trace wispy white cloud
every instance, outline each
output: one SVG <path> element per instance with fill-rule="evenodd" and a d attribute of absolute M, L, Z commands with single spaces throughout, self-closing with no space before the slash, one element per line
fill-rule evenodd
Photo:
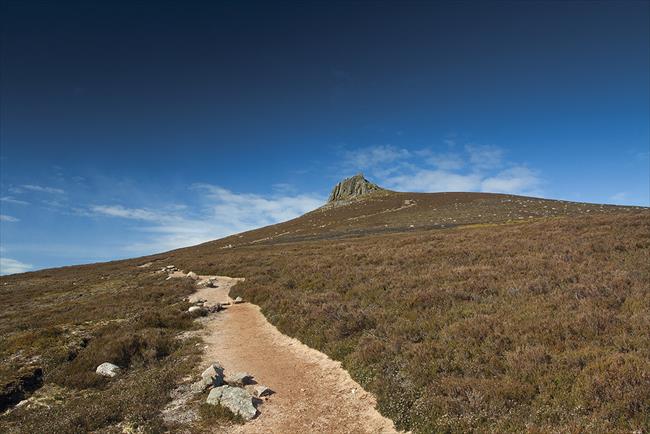
<path fill-rule="evenodd" d="M 472 145 L 470 144 L 465 147 L 467 153 L 469 157 L 469 162 L 474 168 L 481 169 L 491 169 L 499 167 L 502 165 L 504 151 L 500 148 L 494 146 L 484 145 Z"/>
<path fill-rule="evenodd" d="M 275 192 L 279 194 L 289 194 L 296 193 L 297 191 L 296 187 L 294 185 L 287 183 L 276 183 L 272 185 L 272 187 Z"/>
<path fill-rule="evenodd" d="M 46 186 L 35 185 L 31 184 L 20 185 L 20 189 L 38 192 L 54 194 L 65 194 L 65 191 L 63 189 Z"/>
<path fill-rule="evenodd" d="M 646 160 L 650 159 L 650 152 L 648 151 L 642 151 L 644 152 L 639 152 L 635 153 L 635 158 L 638 160 L 643 161 L 648 161 Z"/>
<path fill-rule="evenodd" d="M 621 191 L 614 194 L 608 197 L 608 202 L 613 204 L 622 205 L 645 206 L 650 206 L 650 201 L 647 195 L 642 193 L 625 191 Z"/>
<path fill-rule="evenodd" d="M 29 202 L 22 200 L 20 200 L 10 196 L 4 196 L 0 198 L 0 202 L 22 205 L 29 205 Z"/>
<path fill-rule="evenodd" d="M 416 152 L 418 155 L 424 158 L 424 162 L 441 170 L 458 170 L 463 168 L 467 163 L 461 154 L 448 152 L 436 153 L 429 149 L 424 149 Z"/>
<path fill-rule="evenodd" d="M 402 149 L 389 145 L 380 145 L 378 146 L 368 147 L 346 152 L 344 158 L 344 163 L 352 167 L 363 170 L 381 165 L 390 163 L 410 157 L 410 153 L 407 149 Z"/>
<path fill-rule="evenodd" d="M 90 211 L 95 214 L 136 220 L 153 221 L 159 221 L 163 220 L 167 217 L 159 212 L 138 208 L 129 208 L 119 205 L 96 205 L 90 207 Z"/>
<path fill-rule="evenodd" d="M 518 193 L 528 195 L 539 195 L 539 190 L 541 186 L 541 180 L 537 172 L 530 169 L 524 166 L 515 166 L 499 172 L 495 175 L 484 179 L 481 183 L 481 190 L 485 192 L 504 193 Z"/>
<path fill-rule="evenodd" d="M 290 219 L 302 214 L 321 205 L 324 199 L 312 194 L 262 196 L 257 194 L 243 193 L 235 193 L 219 186 L 207 184 L 194 184 L 192 188 L 203 193 L 210 203 L 208 207 L 211 211 L 212 217 L 220 221 L 229 221 L 240 227 L 255 227 L 264 224 L 271 224 Z"/>
<path fill-rule="evenodd" d="M 475 174 L 459 174 L 443 170 L 431 170 L 423 169 L 417 171 L 387 178 L 381 183 L 388 188 L 400 191 L 424 191 L 428 192 L 451 191 L 473 191 L 478 189 L 481 184 L 481 179 L 479 175 Z"/>
<path fill-rule="evenodd" d="M 614 203 L 626 203 L 630 198 L 630 193 L 626 192 L 619 192 L 609 197 L 611 198 L 608 198 Z"/>
<path fill-rule="evenodd" d="M 34 268 L 31 264 L 24 263 L 14 259 L 0 256 L 0 275 L 12 274 L 25 272 Z"/>
<path fill-rule="evenodd" d="M 5 222 L 17 222 L 20 220 L 17 218 L 9 215 L 1 214 L 0 215 L 0 221 Z"/>
<path fill-rule="evenodd" d="M 292 219 L 323 204 L 324 198 L 310 194 L 276 194 L 268 196 L 249 193 L 236 193 L 217 185 L 201 183 L 192 185 L 189 190 L 198 196 L 199 208 L 182 206 L 166 207 L 160 209 L 146 208 L 130 208 L 119 205 L 95 205 L 90 207 L 86 215 L 120 218 L 143 223 L 132 228 L 141 234 L 137 240 L 124 247 L 125 251 L 134 254 L 145 254 L 198 244 L 240 232 Z"/>
<path fill-rule="evenodd" d="M 504 149 L 494 146 L 470 144 L 460 147 L 456 141 L 452 141 L 441 149 L 426 148 L 413 151 L 392 146 L 380 146 L 360 149 L 353 152 L 347 152 L 344 156 L 343 167 L 348 173 L 354 170 L 365 170 L 378 184 L 400 191 L 422 191 L 426 192 L 447 191 L 475 191 L 535 195 L 541 195 L 542 178 L 538 172 L 524 165 L 506 160 Z"/>

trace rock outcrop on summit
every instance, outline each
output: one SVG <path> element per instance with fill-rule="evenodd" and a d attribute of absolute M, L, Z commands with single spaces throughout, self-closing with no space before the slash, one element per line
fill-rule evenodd
<path fill-rule="evenodd" d="M 351 200 L 361 196 L 376 192 L 385 191 L 386 190 L 367 180 L 362 173 L 360 173 L 352 177 L 344 179 L 335 186 L 328 199 L 328 203 Z"/>

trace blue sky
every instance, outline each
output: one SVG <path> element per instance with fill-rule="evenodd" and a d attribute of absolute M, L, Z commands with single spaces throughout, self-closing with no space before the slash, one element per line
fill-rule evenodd
<path fill-rule="evenodd" d="M 384 187 L 405 191 L 482 191 L 515 193 L 579 201 L 650 205 L 650 39 L 648 2 L 282 2 L 222 2 L 211 6 L 200 2 L 44 2 L 8 0 L 3 7 L 0 99 L 0 272 L 5 273 L 136 256 L 186 246 L 295 217 L 322 204 L 335 181 L 360 171 Z"/>

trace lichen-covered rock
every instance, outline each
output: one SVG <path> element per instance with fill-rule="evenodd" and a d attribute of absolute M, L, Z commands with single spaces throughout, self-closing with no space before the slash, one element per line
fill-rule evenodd
<path fill-rule="evenodd" d="M 217 387 L 223 385 L 224 381 L 223 368 L 217 361 L 208 367 L 201 375 L 201 379 L 191 385 L 191 391 L 196 394 L 201 393 L 213 387 Z"/>
<path fill-rule="evenodd" d="M 245 386 L 245 388 L 252 396 L 257 397 L 263 397 L 268 396 L 274 393 L 270 388 L 264 385 L 260 384 L 253 384 Z"/>
<path fill-rule="evenodd" d="M 118 375 L 121 371 L 120 367 L 111 363 L 107 362 L 100 364 L 96 369 L 96 373 L 103 376 L 108 377 L 114 377 Z"/>
<path fill-rule="evenodd" d="M 224 378 L 223 368 L 219 362 L 213 362 L 201 375 L 202 379 L 208 379 L 212 382 L 214 386 L 220 386 L 223 384 Z"/>
<path fill-rule="evenodd" d="M 191 384 L 190 389 L 193 394 L 198 394 L 202 393 L 210 387 L 210 382 L 206 382 L 203 378 Z"/>
<path fill-rule="evenodd" d="M 191 313 L 197 313 L 201 315 L 206 315 L 208 312 L 208 310 L 201 306 L 192 306 L 188 308 L 188 312 Z"/>
<path fill-rule="evenodd" d="M 226 376 L 225 381 L 229 385 L 242 387 L 251 383 L 253 379 L 253 375 L 245 372 L 237 372 Z"/>
<path fill-rule="evenodd" d="M 206 401 L 207 404 L 215 405 L 219 404 L 227 408 L 234 413 L 241 416 L 246 420 L 250 420 L 254 418 L 257 413 L 257 411 L 253 404 L 252 396 L 245 390 L 241 388 L 225 385 L 211 389 Z"/>

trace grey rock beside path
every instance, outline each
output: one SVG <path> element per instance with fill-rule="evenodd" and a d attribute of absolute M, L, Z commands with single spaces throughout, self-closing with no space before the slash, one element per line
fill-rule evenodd
<path fill-rule="evenodd" d="M 250 384 L 254 376 L 245 372 L 237 372 L 229 375 L 225 378 L 225 382 L 230 385 L 242 387 L 248 384 Z"/>
<path fill-rule="evenodd" d="M 201 375 L 201 379 L 191 385 L 191 391 L 196 394 L 201 393 L 207 390 L 212 387 L 217 387 L 223 385 L 224 381 L 223 371 L 223 367 L 217 362 L 215 362 L 206 369 Z"/>
<path fill-rule="evenodd" d="M 249 385 L 245 386 L 245 388 L 252 396 L 260 398 L 263 397 L 268 396 L 274 393 L 270 388 L 261 384 L 251 384 L 253 385 Z"/>
<path fill-rule="evenodd" d="M 224 376 L 223 372 L 224 370 L 220 363 L 216 362 L 208 367 L 201 375 L 202 378 L 211 380 L 215 386 L 220 386 L 223 384 Z"/>
<path fill-rule="evenodd" d="M 257 411 L 253 404 L 253 400 L 250 394 L 245 390 L 241 388 L 224 385 L 211 390 L 206 401 L 207 404 L 215 405 L 219 404 L 227 408 L 234 413 L 240 415 L 246 420 L 250 420 L 254 418 L 257 413 Z"/>
<path fill-rule="evenodd" d="M 208 313 L 208 310 L 206 309 L 202 306 L 192 306 L 188 308 L 188 312 L 190 313 L 197 312 L 202 315 L 204 315 Z"/>

